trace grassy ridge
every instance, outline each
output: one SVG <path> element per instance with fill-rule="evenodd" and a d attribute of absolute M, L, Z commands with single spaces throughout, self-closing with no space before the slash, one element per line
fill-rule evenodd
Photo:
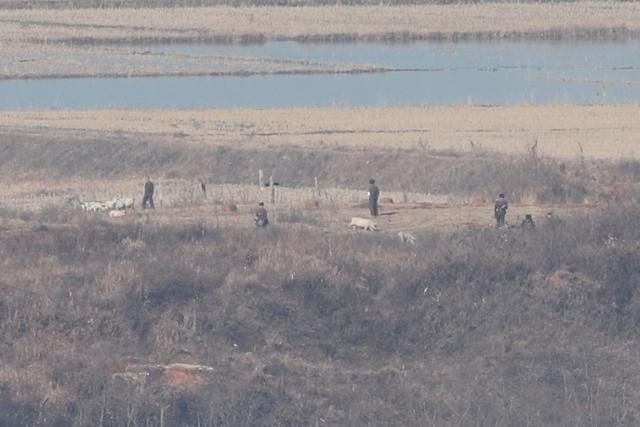
<path fill-rule="evenodd" d="M 483 230 L 418 235 L 417 246 L 408 246 L 384 235 L 330 235 L 298 228 L 275 228 L 261 232 L 200 226 L 116 225 L 74 218 L 32 230 L 6 232 L 0 240 L 0 258 L 3 268 L 0 326 L 3 339 L 0 404 L 3 424 L 122 425 L 128 422 L 175 425 L 237 425 L 314 424 L 315 420 L 341 424 L 423 425 L 426 419 L 437 425 L 594 424 L 633 424 L 638 416 L 637 324 L 639 317 L 635 280 L 639 275 L 640 216 L 634 211 L 613 210 L 569 220 L 558 218 L 540 224 L 535 232 Z M 193 362 L 213 367 L 212 371 L 181 382 L 161 374 L 118 376 L 129 364 Z"/>
<path fill-rule="evenodd" d="M 12 136 L 11 140 L 0 147 L 0 174 L 17 179 L 83 177 L 87 179 L 103 179 L 150 174 L 167 178 L 203 179 L 215 183 L 251 183 L 257 181 L 257 170 L 275 171 L 277 181 L 288 187 L 311 187 L 316 176 L 326 187 L 359 188 L 373 175 L 389 190 L 465 196 L 494 197 L 497 189 L 506 189 L 512 199 L 536 199 L 542 202 L 583 202 L 587 197 L 595 198 L 598 189 L 592 184 L 593 173 L 603 179 L 635 180 L 631 175 L 635 169 L 629 165 L 627 171 L 601 167 L 598 163 L 566 162 L 535 156 L 511 156 L 482 152 L 471 154 L 433 150 L 408 150 L 363 152 L 358 150 L 313 150 L 289 147 L 267 150 L 197 146 L 173 143 L 158 143 L 148 140 L 129 140 L 125 137 L 70 141 L 63 139 L 49 139 L 45 141 L 38 137 Z"/>

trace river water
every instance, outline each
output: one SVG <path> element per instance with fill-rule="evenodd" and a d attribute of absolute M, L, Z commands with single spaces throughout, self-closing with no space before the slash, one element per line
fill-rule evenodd
<path fill-rule="evenodd" d="M 586 104 L 639 102 L 640 98 L 640 43 L 636 41 L 624 42 L 591 42 L 561 43 L 522 41 L 444 43 L 440 42 L 418 42 L 405 44 L 359 43 L 315 44 L 278 41 L 257 45 L 184 45 L 156 46 L 148 49 L 157 52 L 171 52 L 298 60 L 340 64 L 369 64 L 393 68 L 398 71 L 352 74 L 297 74 L 201 77 L 82 78 L 0 81 L 0 110 L 16 110 L 113 108 L 293 107 L 306 106 L 381 106 L 474 104 L 478 105 L 539 104 L 558 104 L 571 103 Z"/>

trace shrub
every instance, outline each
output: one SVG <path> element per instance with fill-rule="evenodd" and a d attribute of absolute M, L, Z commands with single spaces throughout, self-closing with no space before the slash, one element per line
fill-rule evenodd
<path fill-rule="evenodd" d="M 0 330 L 8 343 L 3 353 L 2 422 L 54 423 L 90 425 L 101 419 L 105 425 L 174 423 L 210 425 L 310 423 L 317 417 L 336 424 L 384 420 L 419 426 L 427 416 L 445 424 L 458 422 L 463 414 L 472 412 L 478 421 L 494 424 L 507 418 L 516 423 L 530 419 L 534 424 L 578 422 L 584 418 L 577 405 L 591 405 L 579 391 L 598 385 L 600 405 L 589 406 L 592 418 L 605 425 L 612 420 L 610 408 L 622 408 L 620 392 L 640 387 L 629 353 L 619 348 L 635 348 L 640 314 L 637 284 L 639 276 L 640 214 L 635 210 L 611 209 L 579 216 L 541 221 L 535 230 L 476 228 L 424 233 L 415 245 L 404 245 L 391 236 L 344 233 L 329 236 L 313 228 L 274 227 L 260 234 L 251 229 L 217 229 L 202 225 L 146 226 L 88 223 L 80 227 L 25 232 L 24 238 L 0 240 L 4 283 L 12 284 L 1 300 Z M 196 374 L 192 386 L 169 386 L 159 368 L 140 378 L 113 378 L 112 372 L 124 373 L 128 364 L 160 364 L 175 362 L 209 365 L 214 370 Z M 640 414 L 627 405 L 626 420 L 636 419 Z M 141 246 L 124 257 L 123 244 Z M 47 395 L 56 396 L 56 401 L 41 405 Z M 15 368 L 26 374 L 11 377 Z"/>

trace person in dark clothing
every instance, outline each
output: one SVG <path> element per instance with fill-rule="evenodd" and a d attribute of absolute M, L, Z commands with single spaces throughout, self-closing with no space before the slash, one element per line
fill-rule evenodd
<path fill-rule="evenodd" d="M 526 214 L 521 224 L 521 228 L 526 229 L 535 229 L 535 224 L 534 222 L 531 214 Z"/>
<path fill-rule="evenodd" d="M 153 201 L 154 189 L 154 185 L 151 181 L 149 176 L 147 176 L 147 180 L 144 185 L 144 194 L 142 203 L 142 207 L 144 210 L 147 206 L 147 204 L 148 204 L 150 208 L 155 209 L 154 203 Z"/>
<path fill-rule="evenodd" d="M 256 211 L 254 221 L 257 227 L 266 227 L 269 223 L 267 216 L 267 211 L 265 207 L 263 202 L 260 202 L 259 205 L 258 209 Z"/>
<path fill-rule="evenodd" d="M 380 191 L 378 186 L 374 184 L 376 183 L 374 179 L 370 179 L 369 182 L 368 195 L 368 199 L 371 216 L 378 217 L 378 200 Z"/>
<path fill-rule="evenodd" d="M 500 193 L 498 197 L 495 202 L 494 208 L 496 221 L 496 226 L 501 227 L 505 225 L 505 219 L 508 208 L 508 203 L 506 199 L 504 194 Z"/>

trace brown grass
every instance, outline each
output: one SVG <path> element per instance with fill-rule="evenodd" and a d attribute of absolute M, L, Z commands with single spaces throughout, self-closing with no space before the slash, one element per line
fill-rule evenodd
<path fill-rule="evenodd" d="M 108 77 L 211 76 L 275 74 L 365 73 L 385 71 L 389 68 L 372 65 L 327 64 L 307 61 L 213 55 L 163 52 L 157 53 L 142 49 L 95 46 L 90 47 L 84 46 L 77 47 L 57 44 L 44 46 L 25 43 L 15 43 L 5 47 L 1 60 L 0 79 L 33 79 L 56 78 L 92 77 L 101 78 Z"/>
<path fill-rule="evenodd" d="M 636 159 L 640 157 L 640 147 L 638 142 L 640 105 L 625 105 L 579 106 L 571 105 L 545 106 L 483 106 L 380 108 L 320 108 L 169 110 L 124 110 L 0 112 L 1 129 L 11 131 L 19 129 L 21 134 L 64 131 L 73 134 L 95 131 L 101 134 L 122 134 L 174 143 L 245 149 L 275 150 L 291 148 L 319 150 L 348 150 L 379 152 L 388 149 L 443 153 L 449 151 L 470 153 L 486 151 L 507 154 L 527 154 L 537 141 L 537 154 L 562 159 Z"/>
<path fill-rule="evenodd" d="M 234 6 L 232 7 L 251 6 L 263 7 L 268 6 L 287 6 L 291 7 L 312 6 L 369 6 L 434 5 L 446 5 L 454 3 L 450 0 L 386 0 L 382 1 L 376 0 L 341 0 L 337 2 L 333 0 L 182 0 L 178 1 L 166 0 L 86 0 L 79 2 L 68 0 L 0 0 L 0 8 L 5 9 L 84 9 L 107 8 L 142 8 L 146 9 L 175 7 Z M 455 2 L 455 4 L 463 3 L 476 5 L 498 3 L 515 3 L 511 1 L 492 1 L 482 0 L 476 1 L 467 0 Z M 537 3 L 537 1 L 527 0 L 518 2 L 518 4 L 529 3 Z M 572 0 L 576 3 L 583 3 L 583 0 Z"/>
<path fill-rule="evenodd" d="M 560 217 L 541 224 L 535 233 L 477 228 L 419 234 L 417 246 L 405 245 L 386 235 L 326 235 L 320 231 L 288 226 L 259 231 L 203 225 L 165 225 L 141 222 L 123 225 L 74 219 L 32 230 L 9 230 L 0 236 L 3 269 L 0 326 L 5 345 L 2 351 L 0 424 L 121 425 L 234 425 L 331 424 L 423 425 L 427 418 L 435 425 L 632 424 L 638 419 L 637 323 L 639 308 L 634 279 L 637 275 L 640 220 L 635 210 L 613 210 L 574 218 Z M 171 371 L 177 362 L 204 367 L 197 374 Z"/>
<path fill-rule="evenodd" d="M 361 202 L 363 186 L 371 175 L 380 181 L 385 196 L 404 202 L 421 201 L 463 203 L 477 196 L 491 201 L 499 191 L 506 191 L 512 201 L 547 203 L 612 202 L 636 197 L 638 182 L 634 125 L 637 106 L 490 107 L 355 109 L 301 109 L 162 111 L 1 112 L 4 141 L 0 169 L 8 185 L 3 192 L 7 205 L 24 210 L 62 204 L 71 196 L 86 200 L 106 200 L 116 196 L 138 197 L 143 176 L 149 173 L 159 185 L 157 200 L 166 208 L 194 206 L 204 204 L 198 180 L 209 182 L 208 203 L 238 203 L 250 206 L 271 197 L 256 187 L 259 168 L 282 184 L 276 199 L 281 206 L 301 207 L 306 199 L 318 196 L 313 188 L 315 176 L 319 179 L 322 205 L 343 207 Z M 625 156 L 628 160 L 613 166 L 607 161 Z M 581 125 L 588 118 L 589 128 Z"/>
<path fill-rule="evenodd" d="M 562 107 L 337 109 L 46 112 L 1 114 L 0 177 L 0 335 L 0 425 L 374 425 L 635 425 L 640 418 L 638 320 L 640 162 L 632 157 L 611 161 L 611 140 L 632 151 L 638 106 Z M 70 195 L 83 198 L 140 197 L 146 173 L 157 183 L 157 211 L 136 212 L 123 220 L 72 210 L 65 202 Z M 360 204 L 370 174 L 395 203 L 382 206 L 379 233 L 351 232 L 346 225 L 351 216 L 367 214 Z M 268 205 L 272 226 L 257 231 L 250 220 L 255 203 L 271 193 L 256 187 L 258 167 L 280 180 L 276 205 Z M 527 212 L 535 214 L 536 230 L 493 228 L 491 200 L 497 189 L 507 192 L 513 202 L 507 220 L 512 225 Z M 580 143 L 582 157 L 553 149 Z M 412 231 L 416 245 L 400 242 L 396 231 Z M 598 208 L 580 203 L 547 204 L 541 202 L 578 202 L 594 197 Z M 304 209 L 309 197 L 320 198 L 320 208 Z M 220 203 L 236 203 L 239 211 L 225 213 Z M 201 192 L 199 179 L 207 180 L 207 198 Z M 319 176 L 320 197 L 313 186 L 313 176 Z M 176 367 L 200 366 L 197 372 Z"/>
<path fill-rule="evenodd" d="M 586 2 L 564 3 L 496 3 L 439 5 L 276 7 L 169 7 L 134 9 L 129 8 L 11 9 L 0 9 L 0 43 L 3 47 L 3 54 L 0 58 L 0 78 L 30 78 L 156 76 L 193 76 L 234 74 L 360 72 L 383 70 L 381 66 L 318 64 L 270 60 L 262 58 L 238 58 L 203 55 L 154 54 L 131 47 L 163 43 L 260 43 L 268 40 L 335 41 L 381 40 L 395 42 L 422 40 L 450 41 L 512 39 L 587 39 L 594 40 L 637 39 L 640 35 L 640 8 L 634 2 Z"/>
<path fill-rule="evenodd" d="M 402 6 L 330 6 L 308 7 L 229 7 L 133 9 L 31 10 L 4 10 L 0 12 L 0 20 L 4 21 L 1 33 L 3 39 L 29 40 L 33 38 L 49 41 L 90 38 L 95 40 L 176 37 L 190 37 L 196 40 L 220 36 L 234 37 L 251 36 L 267 39 L 326 38 L 345 36 L 356 39 L 384 38 L 391 34 L 425 37 L 438 35 L 443 38 L 462 37 L 466 34 L 484 34 L 499 38 L 521 35 L 559 35 L 576 36 L 589 34 L 589 29 L 609 30 L 620 29 L 636 33 L 640 28 L 640 7 L 635 3 L 577 2 L 540 4 L 502 3 Z"/>

